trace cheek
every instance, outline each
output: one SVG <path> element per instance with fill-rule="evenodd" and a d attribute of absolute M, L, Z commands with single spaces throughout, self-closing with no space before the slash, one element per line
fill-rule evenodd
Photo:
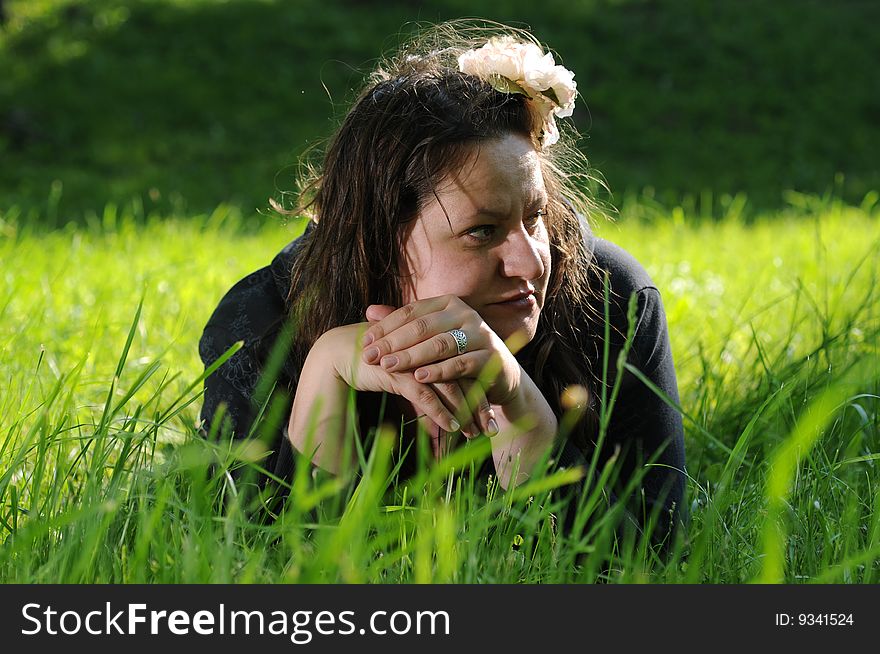
<path fill-rule="evenodd" d="M 492 283 L 493 269 L 489 258 L 472 254 L 448 253 L 434 251 L 427 261 L 424 257 L 419 260 L 419 266 L 410 268 L 414 274 L 409 278 L 404 278 L 402 299 L 404 303 L 450 294 L 466 299 L 476 297 Z"/>
<path fill-rule="evenodd" d="M 542 261 L 544 269 L 542 280 L 545 286 L 546 286 L 550 276 L 552 268 L 552 264 L 551 247 L 545 230 L 544 236 L 538 249 L 539 255 Z"/>
<path fill-rule="evenodd" d="M 414 286 L 420 299 L 448 294 L 463 296 L 471 295 L 476 287 L 483 281 L 484 274 L 479 264 L 479 260 L 475 261 L 473 257 L 444 256 L 437 253 L 423 270 L 419 276 L 414 278 Z"/>
<path fill-rule="evenodd" d="M 453 265 L 421 239 L 412 238 L 407 241 L 400 269 L 403 275 L 402 292 L 402 301 L 406 304 L 414 301 L 445 294 L 452 291 L 448 290 L 450 281 L 456 279 L 448 272 L 454 269 Z"/>

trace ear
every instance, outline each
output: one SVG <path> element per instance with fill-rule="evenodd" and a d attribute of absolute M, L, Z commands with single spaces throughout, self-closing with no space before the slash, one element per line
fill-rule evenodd
<path fill-rule="evenodd" d="M 397 308 L 389 305 L 382 305 L 374 304 L 368 306 L 365 313 L 366 319 L 370 322 L 376 322 L 382 320 L 395 310 Z"/>

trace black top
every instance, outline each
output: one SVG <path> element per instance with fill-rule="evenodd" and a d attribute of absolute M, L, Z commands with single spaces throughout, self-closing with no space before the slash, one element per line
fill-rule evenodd
<path fill-rule="evenodd" d="M 198 349 L 206 368 L 238 340 L 245 345 L 205 381 L 205 392 L 201 415 L 205 433 L 209 433 L 220 403 L 225 404 L 226 427 L 237 438 L 247 437 L 251 432 L 265 397 L 255 397 L 262 372 L 285 323 L 292 264 L 301 238 L 289 243 L 268 265 L 238 281 L 223 298 L 206 325 Z M 610 290 L 609 316 L 608 397 L 614 380 L 618 355 L 626 342 L 628 301 L 633 293 L 637 297 L 636 325 L 627 360 L 677 405 L 679 397 L 661 295 L 642 266 L 627 251 L 603 239 L 588 237 L 595 266 L 591 269 L 590 281 L 596 291 L 587 322 L 581 329 L 593 374 L 601 380 L 605 335 L 603 279 L 607 270 Z M 644 504 L 637 498 L 626 503 L 640 524 L 659 502 L 662 508 L 657 534 L 661 535 L 685 519 L 683 500 L 685 460 L 681 415 L 628 370 L 623 377 L 599 457 L 599 469 L 616 451 L 622 462 L 620 481 L 611 491 L 612 502 L 632 473 L 660 451 L 643 480 Z M 281 417 L 269 434 L 263 434 L 273 454 L 262 464 L 282 480 L 292 475 L 293 455 L 285 429 L 300 372 L 286 356 L 277 375 L 276 395 Z M 585 454 L 571 443 L 563 444 L 557 464 L 567 466 L 585 463 Z M 601 397 L 599 380 L 592 390 L 595 398 Z"/>

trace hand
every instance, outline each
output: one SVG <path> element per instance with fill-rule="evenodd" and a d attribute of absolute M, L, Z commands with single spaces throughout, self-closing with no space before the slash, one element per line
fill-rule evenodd
<path fill-rule="evenodd" d="M 378 364 L 389 372 L 411 370 L 417 381 L 433 384 L 463 380 L 479 380 L 489 402 L 495 405 L 507 405 L 517 397 L 521 379 L 521 367 L 505 344 L 473 309 L 456 296 L 448 295 L 413 302 L 398 309 L 384 305 L 371 305 L 367 310 L 368 319 L 377 319 L 364 333 L 363 360 L 367 363 Z M 450 332 L 453 328 L 464 331 L 468 339 L 467 350 L 459 356 L 456 342 Z"/>
<path fill-rule="evenodd" d="M 460 379 L 456 381 L 429 383 L 448 408 L 453 411 L 458 422 L 462 425 L 461 429 L 464 436 L 469 439 L 475 438 L 481 431 L 493 435 L 499 431 L 494 413 L 480 384 L 473 380 Z M 431 434 L 435 457 L 439 460 L 441 451 L 445 448 L 446 436 L 437 437 L 441 427 L 426 416 L 420 416 L 419 420 L 427 433 Z M 366 314 L 368 321 L 373 324 L 387 318 L 396 308 L 385 305 L 369 305 Z"/>
<path fill-rule="evenodd" d="M 386 392 L 403 397 L 411 403 L 418 413 L 422 414 L 446 431 L 459 431 L 460 425 L 449 405 L 457 408 L 464 400 L 460 388 L 457 396 L 453 389 L 443 388 L 440 393 L 430 385 L 417 381 L 410 373 L 389 371 L 377 365 L 365 365 L 358 355 L 358 344 L 367 326 L 363 322 L 339 327 L 328 331 L 318 339 L 309 354 L 309 358 L 333 371 L 337 378 L 351 388 L 362 391 Z"/>
<path fill-rule="evenodd" d="M 380 366 L 389 371 L 412 370 L 414 378 L 432 384 L 457 382 L 486 388 L 485 396 L 498 410 L 495 431 L 499 435 L 491 441 L 494 462 L 499 481 L 504 489 L 526 480 L 534 466 L 553 444 L 558 427 L 555 415 L 539 389 L 518 363 L 508 347 L 483 320 L 481 316 L 458 297 L 449 295 L 415 302 L 400 308 L 376 304 L 367 308 L 366 317 L 373 322 L 363 335 L 363 360 Z M 467 350 L 460 355 L 454 338 L 447 332 L 452 329 L 461 329 L 468 337 Z M 513 477 L 514 460 L 518 460 L 518 474 Z M 520 424 L 530 425 L 521 429 Z"/>
<path fill-rule="evenodd" d="M 379 366 L 363 364 L 360 358 L 360 340 L 367 325 L 355 324 L 332 329 L 321 336 L 312 347 L 303 365 L 294 398 L 288 425 L 288 436 L 294 448 L 309 457 L 313 463 L 335 474 L 356 467 L 355 448 L 345 441 L 348 400 L 350 389 L 379 392 L 383 391 L 406 398 L 422 415 L 421 419 L 432 439 L 431 443 L 435 456 L 439 458 L 442 448 L 439 425 L 446 432 L 455 432 L 461 427 L 444 401 L 432 386 L 415 381 L 411 373 L 388 372 Z"/>

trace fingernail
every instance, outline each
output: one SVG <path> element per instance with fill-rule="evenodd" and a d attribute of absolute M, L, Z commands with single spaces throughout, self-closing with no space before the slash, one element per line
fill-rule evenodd
<path fill-rule="evenodd" d="M 374 339 L 374 337 L 371 333 L 367 333 L 363 336 L 362 341 L 362 346 L 366 346 L 372 343 Z"/>
<path fill-rule="evenodd" d="M 415 372 L 415 378 L 420 381 L 424 380 L 428 377 L 428 373 L 426 370 L 420 369 Z"/>
<path fill-rule="evenodd" d="M 374 347 L 366 351 L 365 355 L 368 361 L 372 362 L 379 356 L 379 352 L 378 348 Z"/>
<path fill-rule="evenodd" d="M 494 418 L 490 418 L 487 423 L 487 435 L 493 436 L 497 434 L 499 430 L 497 423 Z"/>
<path fill-rule="evenodd" d="M 450 423 L 451 429 L 451 431 L 459 431 L 461 427 L 460 423 L 456 420 L 453 418 Z"/>
<path fill-rule="evenodd" d="M 392 355 L 384 357 L 381 361 L 381 366 L 386 369 L 390 369 L 398 364 L 398 358 Z"/>

